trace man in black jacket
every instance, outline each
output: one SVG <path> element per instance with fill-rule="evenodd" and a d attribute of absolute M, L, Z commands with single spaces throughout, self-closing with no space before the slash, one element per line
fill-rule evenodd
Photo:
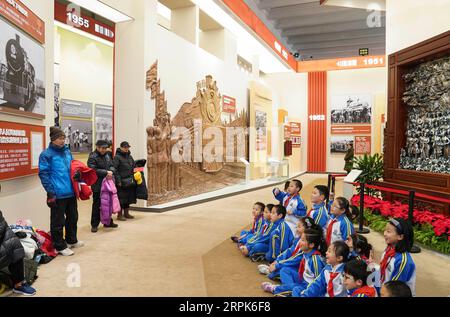
<path fill-rule="evenodd" d="M 95 170 L 98 177 L 97 182 L 93 185 L 91 187 L 93 194 L 93 200 L 91 220 L 91 232 L 95 233 L 98 231 L 98 227 L 100 223 L 100 212 L 101 202 L 100 197 L 102 182 L 105 177 L 109 178 L 113 178 L 114 170 L 113 161 L 107 150 L 109 146 L 108 142 L 103 140 L 99 140 L 96 144 L 96 150 L 89 155 L 88 163 L 88 167 Z M 111 228 L 116 228 L 119 226 L 113 222 L 112 217 L 109 225 L 104 225 L 104 227 Z"/>
<path fill-rule="evenodd" d="M 14 284 L 13 292 L 19 294 L 27 296 L 33 296 L 37 291 L 25 282 L 24 271 L 24 263 L 23 261 L 25 254 L 24 250 L 20 241 L 9 227 L 0 210 L 0 269 L 8 267 L 10 273 Z"/>

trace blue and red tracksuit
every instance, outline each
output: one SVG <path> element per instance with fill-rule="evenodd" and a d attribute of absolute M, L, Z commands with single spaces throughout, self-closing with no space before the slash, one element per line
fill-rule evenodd
<path fill-rule="evenodd" d="M 332 214 L 329 219 L 327 225 L 325 232 L 326 234 L 326 239 L 327 245 L 329 245 L 336 241 L 346 241 L 349 236 L 355 232 L 354 227 L 350 220 L 343 214 L 337 217 Z"/>
<path fill-rule="evenodd" d="M 265 255 L 265 254 L 269 249 L 269 244 L 271 240 L 272 234 L 278 227 L 283 221 L 283 218 L 275 222 L 269 222 L 264 224 L 262 233 L 254 236 L 250 239 L 249 239 L 245 245 L 249 252 L 248 257 L 256 254 L 261 254 Z"/>
<path fill-rule="evenodd" d="M 293 296 L 297 295 L 300 297 L 347 297 L 347 291 L 345 287 L 343 282 L 344 270 L 344 262 L 332 268 L 331 265 L 326 265 L 319 276 L 305 289 L 299 294 L 294 294 L 293 291 Z"/>
<path fill-rule="evenodd" d="M 322 271 L 325 264 L 321 255 L 317 250 L 312 250 L 309 252 L 303 254 L 303 257 L 298 268 L 287 267 L 283 267 L 280 272 L 281 280 L 282 285 L 275 287 L 273 294 L 288 294 L 292 293 L 295 297 L 295 293 L 299 293 L 303 290 L 307 288 L 310 283 L 317 277 L 319 276 Z"/>
<path fill-rule="evenodd" d="M 252 228 L 249 230 L 245 230 L 241 232 L 240 236 L 244 236 L 240 240 L 239 238 L 238 243 L 242 244 L 246 244 L 249 239 L 251 238 L 261 230 L 264 224 L 264 218 L 262 214 L 254 218 Z"/>
<path fill-rule="evenodd" d="M 324 202 L 319 204 L 313 204 L 312 209 L 307 213 L 307 217 L 311 217 L 317 225 L 321 226 L 323 230 L 324 229 L 325 229 L 329 219 L 329 207 L 326 206 Z"/>
<path fill-rule="evenodd" d="M 297 239 L 296 227 L 300 217 L 306 217 L 307 207 L 304 201 L 301 197 L 300 194 L 290 195 L 284 192 L 280 191 L 278 195 L 274 194 L 275 189 L 274 188 L 273 193 L 276 199 L 285 207 L 287 211 L 293 214 L 286 214 L 285 220 L 292 232 Z"/>
<path fill-rule="evenodd" d="M 275 261 L 275 271 L 271 272 L 267 278 L 274 279 L 280 276 L 280 270 L 284 267 L 293 267 L 298 269 L 301 260 L 303 256 L 303 251 L 301 251 L 298 243 L 300 239 L 298 238 L 293 240 L 293 242 L 290 248 L 286 250 L 277 257 Z"/>
<path fill-rule="evenodd" d="M 282 221 L 274 231 L 271 236 L 269 247 L 269 249 L 266 254 L 266 260 L 270 263 L 276 260 L 276 259 L 281 253 L 285 251 L 290 248 L 294 239 L 295 239 L 293 234 L 286 222 Z"/>
<path fill-rule="evenodd" d="M 381 285 L 389 281 L 401 281 L 407 284 L 410 288 L 413 296 L 415 296 L 416 268 L 415 264 L 409 252 L 402 252 L 404 253 L 395 252 L 395 248 L 389 245 L 382 255 L 380 265 Z"/>

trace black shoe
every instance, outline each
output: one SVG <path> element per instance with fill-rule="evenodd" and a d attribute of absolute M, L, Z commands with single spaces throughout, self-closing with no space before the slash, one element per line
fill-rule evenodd
<path fill-rule="evenodd" d="M 234 236 L 230 238 L 232 239 L 231 240 L 236 243 L 238 243 L 239 240 L 238 237 Z"/>
<path fill-rule="evenodd" d="M 96 227 L 91 227 L 91 231 L 92 233 L 96 233 L 98 230 L 98 228 Z"/>
<path fill-rule="evenodd" d="M 119 226 L 116 224 L 111 220 L 110 224 L 108 225 L 104 225 L 105 228 L 116 228 Z"/>
<path fill-rule="evenodd" d="M 252 256 L 251 257 L 251 261 L 254 262 L 260 262 L 264 260 L 265 258 L 265 256 L 263 255 L 254 255 Z"/>

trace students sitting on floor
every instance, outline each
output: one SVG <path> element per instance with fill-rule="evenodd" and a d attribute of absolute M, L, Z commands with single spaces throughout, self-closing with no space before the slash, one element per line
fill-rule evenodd
<path fill-rule="evenodd" d="M 373 259 L 373 254 L 372 245 L 368 243 L 367 238 L 362 235 L 354 233 L 347 237 L 346 243 L 350 250 L 349 259 L 354 259 L 354 258 L 363 260 L 367 263 L 369 260 Z"/>
<path fill-rule="evenodd" d="M 280 270 L 284 267 L 291 267 L 298 270 L 299 266 L 301 260 L 304 252 L 300 250 L 300 243 L 299 245 L 300 238 L 296 238 L 293 242 L 290 248 L 285 251 L 279 255 L 275 261 L 270 264 L 270 266 L 263 264 L 259 265 L 258 269 L 261 274 L 266 274 L 269 279 L 277 279 L 280 275 Z M 299 237 L 303 234 L 305 230 L 313 227 L 314 223 L 313 219 L 308 217 L 301 217 L 297 225 L 296 233 Z"/>
<path fill-rule="evenodd" d="M 332 203 L 332 201 L 330 201 L 327 207 L 326 201 L 329 197 L 329 191 L 327 186 L 322 185 L 318 185 L 314 187 L 311 197 L 312 208 L 307 214 L 307 216 L 313 218 L 316 224 L 320 225 L 323 228 L 325 228 L 327 224 L 329 218 L 328 214 L 329 214 L 328 210 Z"/>
<path fill-rule="evenodd" d="M 326 233 L 326 241 L 328 245 L 336 241 L 345 241 L 349 236 L 355 232 L 354 227 L 350 219 L 353 218 L 350 212 L 350 207 L 349 202 L 346 198 L 342 197 L 337 197 L 332 204 L 330 209 L 331 215 L 327 224 Z"/>
<path fill-rule="evenodd" d="M 276 286 L 270 283 L 266 282 L 262 284 L 262 288 L 267 292 L 270 292 L 278 296 L 290 296 L 294 288 L 298 294 L 303 290 L 318 277 L 324 268 L 325 264 L 322 258 L 325 254 L 326 250 L 326 245 L 323 236 L 323 231 L 321 227 L 315 224 L 313 227 L 305 230 L 299 241 L 300 250 L 303 252 L 303 257 L 298 268 L 287 267 L 283 267 L 280 272 L 281 280 L 282 285 Z"/>
<path fill-rule="evenodd" d="M 364 260 L 360 259 L 353 259 L 346 263 L 344 269 L 344 283 L 346 290 L 347 288 L 348 297 L 377 297 L 377 292 L 375 288 L 367 285 L 367 278 L 369 274 L 367 270 L 367 264 Z"/>
<path fill-rule="evenodd" d="M 243 255 L 248 256 L 255 262 L 264 260 L 266 254 L 269 250 L 269 244 L 271 241 L 272 235 L 279 226 L 284 223 L 284 219 L 286 215 L 286 209 L 281 205 L 275 205 L 271 211 L 270 218 L 270 222 L 267 226 L 265 230 L 262 234 L 257 236 L 256 239 L 250 239 L 245 245 L 240 248 Z"/>
<path fill-rule="evenodd" d="M 240 248 L 249 242 L 251 243 L 254 241 L 266 231 L 270 224 L 271 211 L 274 205 L 272 204 L 267 204 L 264 209 L 262 221 L 262 225 L 260 228 L 257 232 L 246 239 L 245 243 L 242 242 L 238 242 L 238 247 Z"/>
<path fill-rule="evenodd" d="M 251 229 L 242 231 L 239 237 L 234 236 L 230 238 L 232 241 L 238 243 L 245 244 L 249 238 L 250 238 L 255 234 L 260 231 L 263 226 L 264 219 L 263 217 L 263 213 L 265 208 L 264 204 L 260 202 L 256 202 L 253 206 L 252 212 L 253 220 L 253 224 Z"/>
<path fill-rule="evenodd" d="M 293 234 L 295 235 L 297 225 L 299 217 L 303 217 L 306 216 L 307 207 L 304 201 L 299 194 L 303 186 L 302 182 L 298 180 L 292 180 L 288 188 L 286 193 L 281 191 L 277 188 L 273 189 L 273 193 L 275 197 L 280 203 L 280 204 L 286 208 L 287 214 L 286 218 L 286 222 L 289 226 Z"/>
<path fill-rule="evenodd" d="M 297 297 L 347 297 L 347 292 L 343 283 L 344 266 L 348 259 L 349 249 L 344 241 L 334 241 L 328 248 L 326 255 L 326 262 L 327 264 L 320 274 L 306 289 L 302 290 L 302 288 L 297 289 L 293 288 L 292 296 Z M 299 289 L 302 292 L 298 292 Z"/>
<path fill-rule="evenodd" d="M 415 264 L 409 252 L 413 244 L 413 230 L 410 224 L 402 218 L 391 218 L 387 224 L 384 232 L 384 236 L 387 247 L 382 255 L 382 259 L 380 265 L 381 283 L 382 285 L 390 281 L 401 281 L 405 283 L 410 287 L 412 295 L 415 296 L 415 291 L 416 269 Z"/>
<path fill-rule="evenodd" d="M 383 284 L 383 285 L 381 289 L 381 297 L 412 297 L 411 289 L 410 288 L 406 283 L 399 281 L 390 281 Z"/>

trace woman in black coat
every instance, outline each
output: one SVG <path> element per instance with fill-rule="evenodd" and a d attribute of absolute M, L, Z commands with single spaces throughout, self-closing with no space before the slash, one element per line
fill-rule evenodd
<path fill-rule="evenodd" d="M 129 149 L 130 145 L 127 141 L 120 143 L 120 148 L 116 150 L 116 154 L 113 161 L 114 165 L 117 188 L 118 192 L 118 196 L 122 210 L 118 215 L 118 220 L 123 221 L 127 219 L 133 219 L 134 217 L 129 214 L 129 208 L 131 204 L 135 204 L 137 202 L 136 197 L 136 183 L 134 179 L 134 174 L 135 162 L 133 158 Z"/>
<path fill-rule="evenodd" d="M 14 284 L 13 292 L 16 293 L 28 296 L 32 296 L 36 293 L 35 289 L 24 282 L 25 279 L 24 274 L 24 264 L 23 260 L 25 256 L 25 252 L 19 239 L 9 227 L 0 210 L 0 269 L 8 267 L 10 273 Z"/>

